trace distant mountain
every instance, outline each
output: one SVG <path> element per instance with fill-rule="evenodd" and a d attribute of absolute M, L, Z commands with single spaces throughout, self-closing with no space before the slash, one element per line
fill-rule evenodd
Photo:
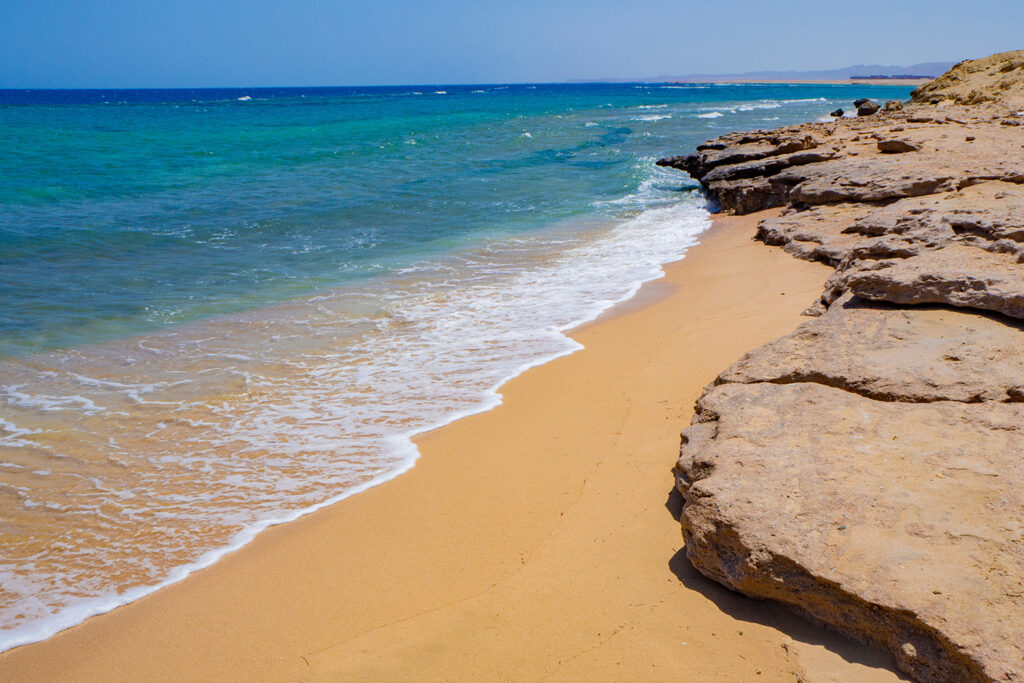
<path fill-rule="evenodd" d="M 873 76 L 904 76 L 909 75 L 933 78 L 941 75 L 950 69 L 956 62 L 928 62 L 905 66 L 892 66 L 872 64 L 860 64 L 838 69 L 802 71 L 760 71 L 735 74 L 698 74 L 666 75 L 636 79 L 578 79 L 573 82 L 657 82 L 680 81 L 767 80 L 846 80 L 854 76 L 864 77 Z"/>

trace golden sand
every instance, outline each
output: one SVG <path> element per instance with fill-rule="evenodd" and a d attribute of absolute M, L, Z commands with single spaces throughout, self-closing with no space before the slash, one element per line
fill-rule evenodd
<path fill-rule="evenodd" d="M 176 585 L 35 644 L 0 655 L 1 680 L 677 680 L 898 680 L 883 656 L 812 627 L 778 609 L 739 597 L 699 576 L 684 558 L 671 472 L 682 429 L 702 388 L 742 353 L 793 329 L 831 269 L 797 260 L 752 241 L 755 217 L 718 219 L 699 245 L 635 300 L 572 334 L 586 349 L 528 372 L 503 386 L 504 405 L 418 438 L 423 457 L 409 474 L 295 522 L 268 530 L 250 545 Z"/>

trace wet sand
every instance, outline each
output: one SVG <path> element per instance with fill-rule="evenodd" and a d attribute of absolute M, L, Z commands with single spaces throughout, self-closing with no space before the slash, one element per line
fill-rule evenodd
<path fill-rule="evenodd" d="M 751 241 L 757 217 L 721 218 L 683 260 L 667 267 L 667 278 L 648 285 L 638 298 L 572 334 L 586 349 L 528 372 L 503 386 L 504 405 L 418 438 L 422 458 L 409 474 L 290 524 L 270 529 L 246 547 L 176 585 L 35 644 L 0 654 L 1 680 L 766 680 L 898 680 L 885 656 L 810 626 L 779 609 L 750 601 L 701 578 L 685 559 L 671 474 L 680 429 L 689 423 L 694 401 L 705 384 L 746 351 L 793 329 L 831 270 Z"/>

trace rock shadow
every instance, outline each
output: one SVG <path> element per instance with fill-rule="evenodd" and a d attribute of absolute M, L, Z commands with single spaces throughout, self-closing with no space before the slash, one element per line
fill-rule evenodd
<path fill-rule="evenodd" d="M 695 568 L 687 557 L 685 548 L 681 548 L 669 561 L 668 567 L 685 587 L 701 594 L 713 603 L 724 613 L 737 620 L 764 625 L 782 632 L 798 643 L 823 648 L 839 656 L 848 663 L 892 671 L 902 680 L 911 681 L 899 672 L 891 655 L 875 646 L 862 643 L 816 625 L 788 609 L 782 604 L 766 600 L 756 600 L 729 589 L 707 578 Z M 670 491 L 664 506 L 676 521 L 680 521 L 684 500 L 679 491 L 674 488 Z"/>

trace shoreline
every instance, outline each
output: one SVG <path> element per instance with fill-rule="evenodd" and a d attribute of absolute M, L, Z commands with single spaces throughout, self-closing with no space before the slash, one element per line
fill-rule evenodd
<path fill-rule="evenodd" d="M 738 355 L 793 328 L 807 299 L 819 290 L 829 269 L 749 241 L 759 216 L 718 218 L 682 260 L 663 266 L 667 277 L 645 283 L 639 294 L 567 333 L 584 349 L 522 372 L 501 387 L 502 404 L 417 437 L 420 461 L 404 475 L 290 523 L 269 528 L 244 547 L 175 584 L 42 641 L 0 654 L 0 671 L 13 680 L 34 677 L 106 680 L 125 678 L 313 678 L 344 674 L 353 677 L 543 676 L 574 677 L 613 671 L 629 676 L 712 675 L 729 678 L 749 677 L 751 665 L 767 674 L 796 675 L 799 670 L 839 671 L 846 667 L 894 681 L 891 673 L 869 670 L 861 663 L 884 664 L 884 657 L 720 589 L 683 562 L 677 521 L 659 503 L 671 490 L 670 469 L 679 434 L 702 387 Z M 764 277 L 785 289 L 769 292 L 760 283 Z M 663 534 L 668 543 L 650 543 L 650 534 Z"/>
<path fill-rule="evenodd" d="M 759 223 L 758 237 L 802 260 L 826 263 L 835 270 L 818 296 L 808 300 L 810 318 L 789 334 L 749 351 L 723 371 L 695 407 L 674 472 L 685 502 L 680 520 L 688 559 L 702 574 L 742 594 L 787 605 L 815 622 L 890 652 L 901 672 L 919 681 L 1013 681 L 1024 675 L 1021 530 L 1024 474 L 1019 454 L 1024 448 L 1024 340 L 1021 336 L 1024 302 L 1020 267 L 1024 260 L 1024 164 L 1017 150 L 1024 116 L 1024 49 L 959 63 L 944 75 L 913 92 L 909 103 L 858 103 L 858 117 L 726 135 L 704 142 L 691 154 L 657 161 L 695 177 L 726 212 L 751 215 L 770 208 L 782 212 Z"/>
<path fill-rule="evenodd" d="M 390 450 L 402 454 L 401 460 L 393 467 L 370 479 L 349 487 L 318 502 L 299 508 L 283 511 L 248 524 L 221 545 L 209 548 L 192 561 L 172 567 L 165 577 L 153 583 L 131 587 L 120 594 L 92 597 L 64 608 L 32 630 L 22 631 L 0 643 L 0 655 L 15 648 L 42 642 L 95 616 L 106 614 L 187 579 L 190 575 L 214 565 L 226 556 L 247 546 L 267 529 L 291 523 L 402 476 L 414 467 L 420 456 L 415 439 L 464 419 L 493 410 L 502 404 L 502 386 L 528 371 L 580 351 L 583 347 L 569 333 L 615 312 L 620 307 L 627 307 L 646 298 L 639 293 L 664 278 L 664 265 L 682 260 L 689 249 L 696 245 L 700 234 L 711 226 L 711 217 L 705 209 L 694 206 L 693 210 L 699 218 L 687 217 L 685 230 L 674 237 L 671 255 L 662 253 L 662 257 L 675 259 L 666 263 L 644 260 L 645 270 L 632 273 L 634 279 L 624 281 L 613 299 L 598 299 L 577 311 L 574 318 L 545 330 L 557 340 L 555 347 L 540 355 L 523 359 L 521 364 L 504 370 L 495 383 L 489 386 L 474 387 L 476 403 L 438 416 L 429 423 L 388 437 Z M 609 230 L 609 234 L 628 228 L 627 221 Z"/>

